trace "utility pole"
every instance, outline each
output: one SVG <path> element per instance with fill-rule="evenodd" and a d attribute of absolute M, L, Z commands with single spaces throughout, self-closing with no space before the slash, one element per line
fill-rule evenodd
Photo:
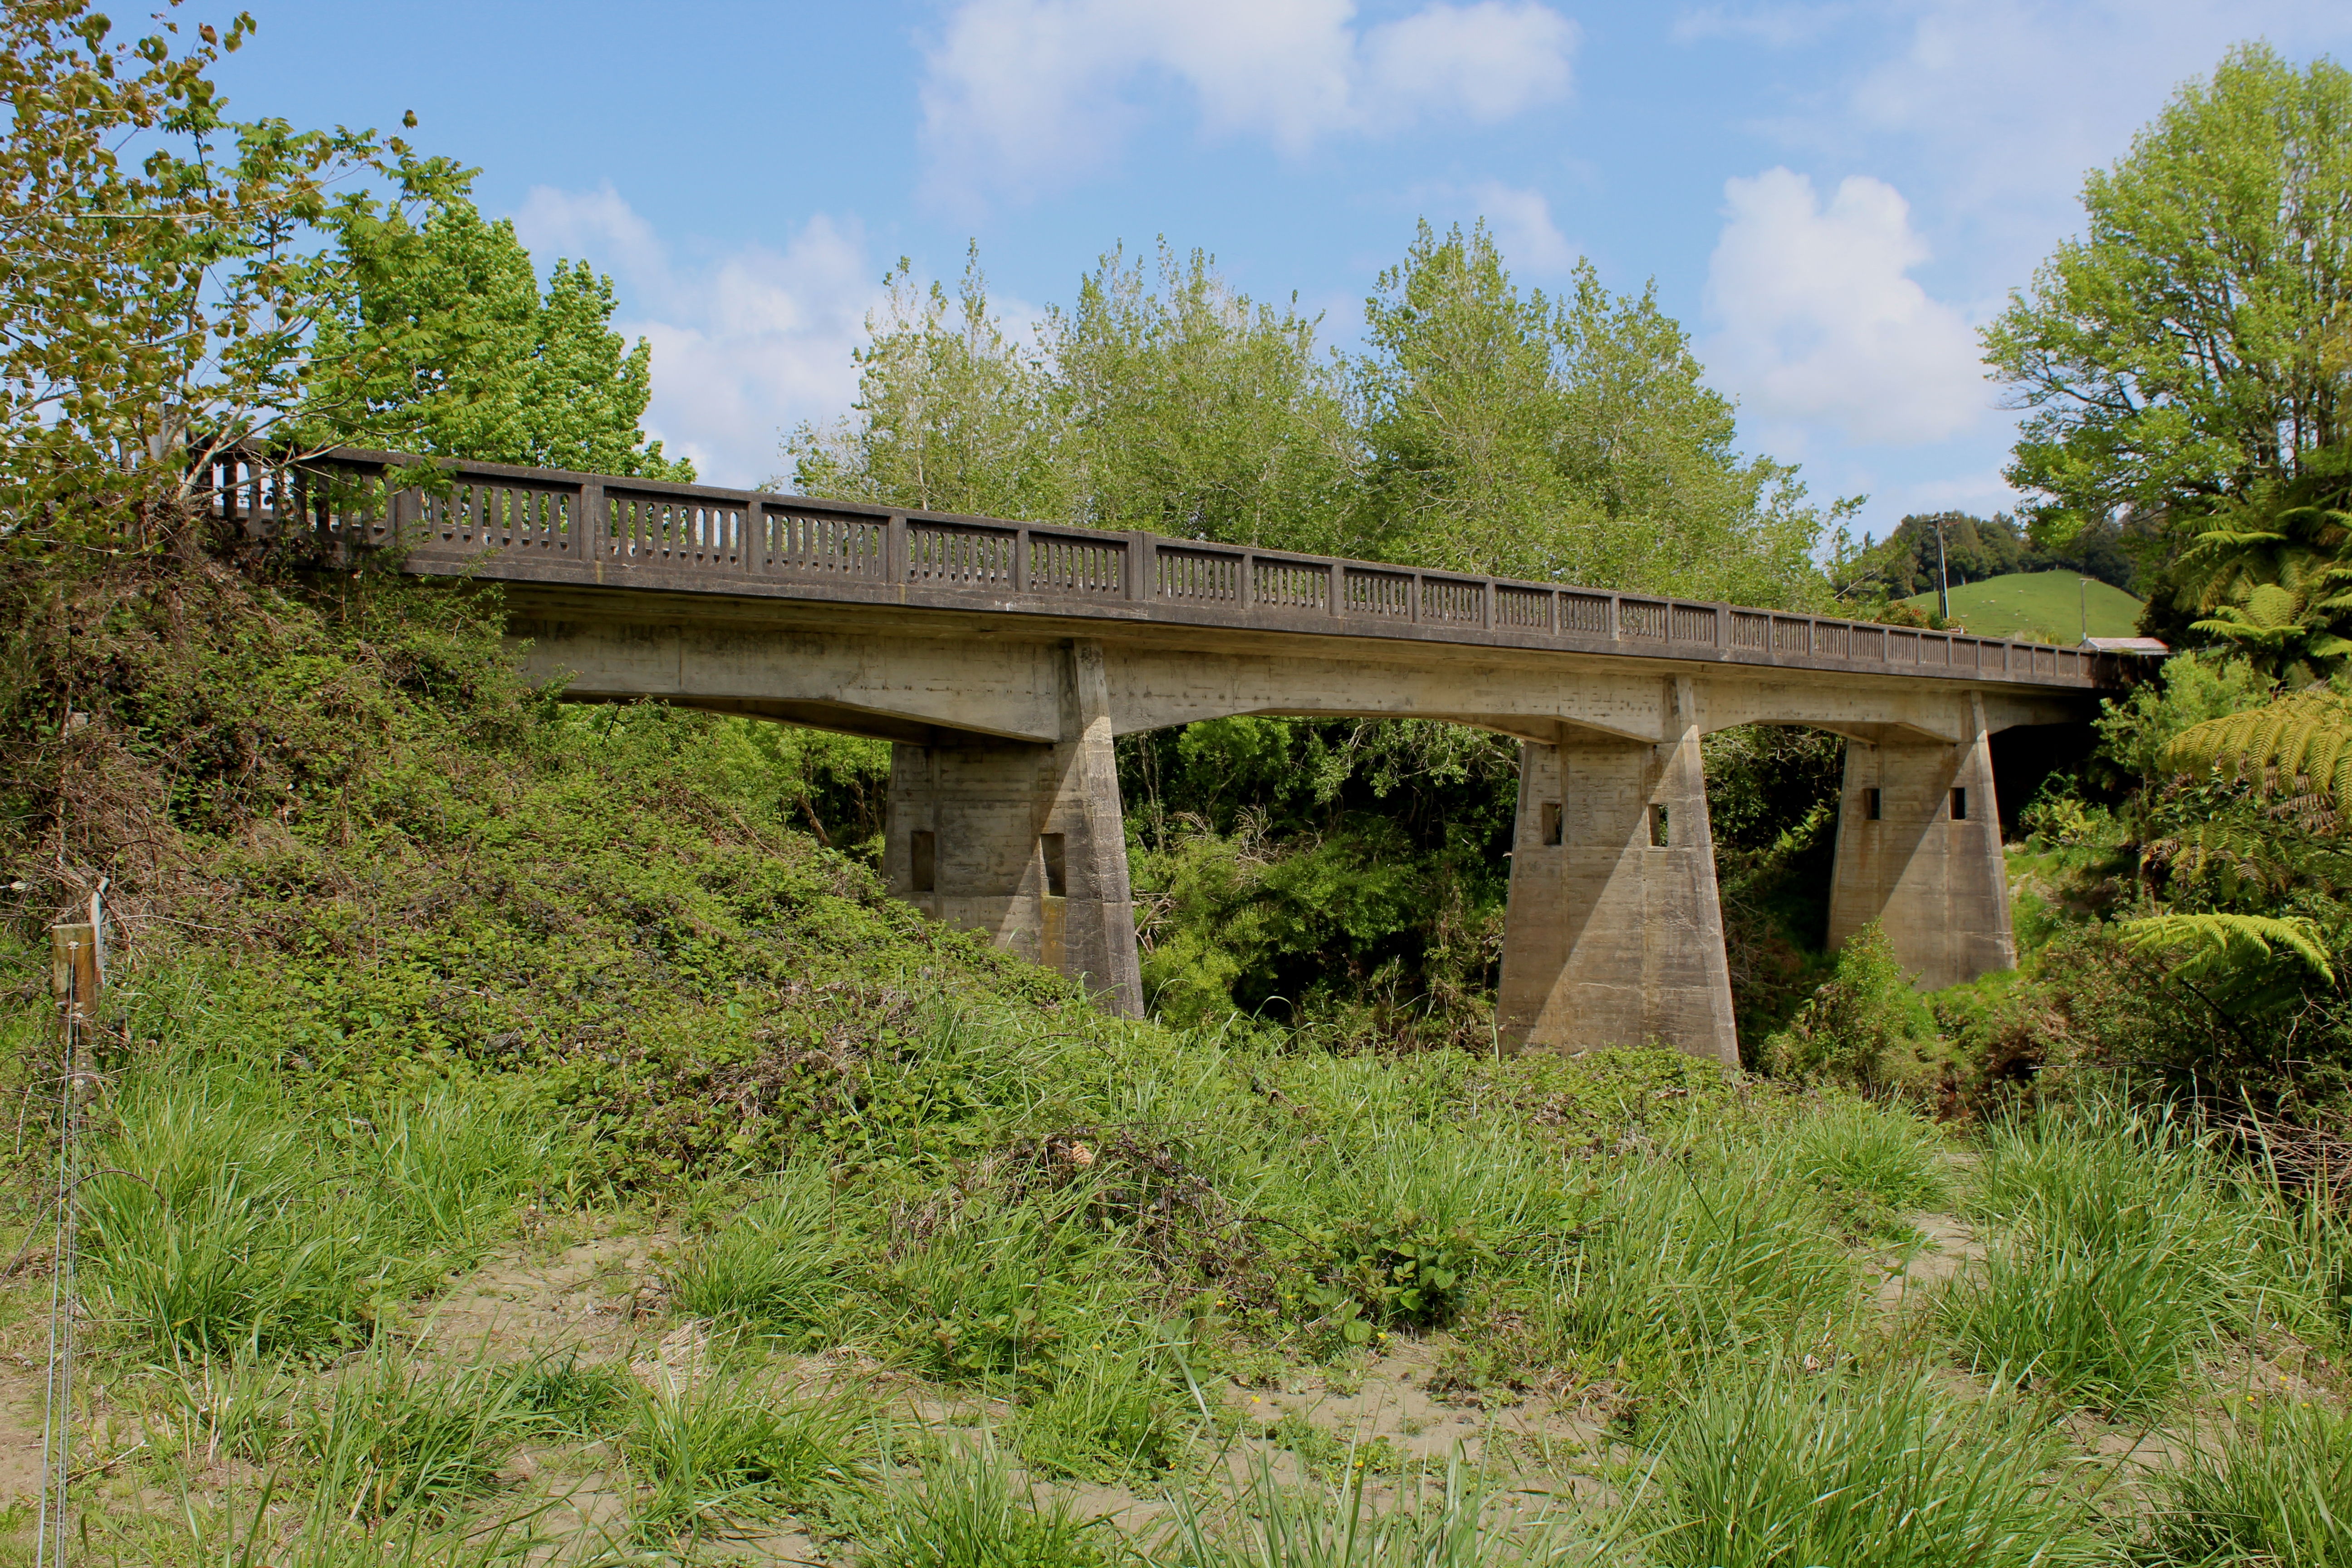
<path fill-rule="evenodd" d="M 2089 578 L 2078 578 L 2081 619 L 2082 639 L 2085 644 L 2089 641 L 2087 628 L 2087 588 Z"/>
<path fill-rule="evenodd" d="M 1943 521 L 1939 517 L 1935 522 L 1938 551 L 1938 617 L 1948 623 L 1950 616 L 1948 600 L 1948 574 L 1947 564 L 1944 527 Z"/>

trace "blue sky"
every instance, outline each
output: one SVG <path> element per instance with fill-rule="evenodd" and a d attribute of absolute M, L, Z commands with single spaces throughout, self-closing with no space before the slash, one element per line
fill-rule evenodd
<path fill-rule="evenodd" d="M 1596 5 L 1563 0 L 939 0 L 926 4 L 565 4 L 250 0 L 260 33 L 221 73 L 235 113 L 390 127 L 414 109 L 419 146 L 478 164 L 484 210 L 512 217 L 541 266 L 583 255 L 617 280 L 622 329 L 654 342 L 655 400 L 647 426 L 717 484 L 753 484 L 779 472 L 782 431 L 843 414 L 856 386 L 850 355 L 895 258 L 951 279 L 976 237 L 993 295 L 1015 321 L 1074 295 L 1076 279 L 1112 245 L 1204 247 L 1242 289 L 1323 310 L 1325 342 L 1352 347 L 1376 274 L 1402 256 L 1417 221 L 1488 220 L 1524 284 L 1556 288 L 1580 255 L 1621 290 L 1655 279 L 1664 306 L 1690 328 L 1715 384 L 1739 400 L 1745 445 L 1801 464 L 1817 498 L 1868 493 L 1862 524 L 1882 532 L 1906 510 L 2009 504 L 1999 473 L 2014 428 L 1976 362 L 1975 331 L 2075 224 L 2082 173 L 2126 151 L 2132 132 L 2235 41 L 2263 37 L 2293 58 L 2352 57 L 2352 5 L 2301 0 L 2140 0 L 2140 4 Z"/>

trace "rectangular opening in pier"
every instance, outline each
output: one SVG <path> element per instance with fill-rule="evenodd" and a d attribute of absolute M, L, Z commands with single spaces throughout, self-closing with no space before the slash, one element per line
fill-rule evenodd
<path fill-rule="evenodd" d="M 1663 804 L 1653 804 L 1648 807 L 1651 847 L 1666 847 L 1670 844 L 1669 831 L 1670 827 L 1668 807 Z"/>
<path fill-rule="evenodd" d="M 1864 791 L 1866 820 L 1882 820 L 1882 790 L 1876 787 L 1870 787 Z"/>
<path fill-rule="evenodd" d="M 1045 892 L 1050 897 L 1066 897 L 1066 836 L 1057 832 L 1040 836 L 1045 873 Z"/>
<path fill-rule="evenodd" d="M 1950 793 L 1950 816 L 1953 821 L 1965 821 L 1968 816 L 1967 804 L 1967 793 L 1965 787 L 1954 787 Z"/>
<path fill-rule="evenodd" d="M 936 837 L 933 832 L 919 830 L 911 834 L 910 855 L 910 879 L 912 891 L 919 894 L 928 894 L 936 891 Z"/>
<path fill-rule="evenodd" d="M 1540 841 L 1545 846 L 1560 846 L 1563 841 L 1563 817 L 1561 802 L 1546 802 L 1540 807 Z"/>

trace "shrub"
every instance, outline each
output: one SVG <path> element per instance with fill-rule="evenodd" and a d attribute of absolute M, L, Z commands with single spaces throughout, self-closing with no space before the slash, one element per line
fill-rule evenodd
<path fill-rule="evenodd" d="M 1769 1036 L 1759 1051 L 1759 1066 L 1776 1076 L 1809 1080 L 1822 1079 L 1862 1085 L 1878 1082 L 1886 1056 L 1900 1045 L 1933 1035 L 1933 1020 L 1898 962 L 1884 931 L 1874 922 L 1846 939 L 1832 973 L 1785 1027 Z"/>

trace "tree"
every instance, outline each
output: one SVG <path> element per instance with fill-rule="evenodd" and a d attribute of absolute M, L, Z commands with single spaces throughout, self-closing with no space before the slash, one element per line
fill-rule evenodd
<path fill-rule="evenodd" d="M 2197 521 L 2224 501 L 2303 476 L 2346 439 L 2347 336 L 2352 318 L 2352 74 L 2325 58 L 2298 71 L 2264 45 L 2231 50 L 2208 82 L 2186 85 L 2121 160 L 2084 182 L 2085 236 L 2063 245 L 1985 333 L 1986 354 L 2027 414 L 2007 477 L 2036 495 L 2037 533 L 2061 541 L 2087 521 L 2128 514 Z"/>
<path fill-rule="evenodd" d="M 1612 297 L 1588 262 L 1578 267 L 1572 295 L 1558 302 L 1516 289 L 1484 225 L 1439 236 L 1424 222 L 1404 262 L 1384 273 L 1366 310 L 1370 353 L 1357 365 L 1370 464 L 1364 553 L 1419 565 L 1769 604 L 1812 603 L 1826 596 L 1810 553 L 1823 523 L 1788 466 L 1737 455 L 1735 407 L 1706 385 L 1682 327 L 1658 310 L 1654 290 Z"/>
<path fill-rule="evenodd" d="M 0 542 L 20 557 L 84 547 L 145 549 L 184 540 L 207 458 L 239 441 L 278 435 L 304 406 L 317 368 L 312 339 L 331 304 L 310 256 L 337 205 L 333 184 L 375 178 L 394 201 L 425 200 L 451 187 L 456 170 L 372 132 L 298 132 L 279 120 L 237 124 L 225 120 L 208 68 L 253 33 L 252 18 L 183 27 L 172 0 L 151 34 L 121 41 L 84 0 L 6 0 L 0 7 L 0 92 L 10 110 L 0 132 Z"/>
<path fill-rule="evenodd" d="M 1114 250 L 1082 284 L 1075 310 L 1050 311 L 1044 333 L 1064 436 L 1060 451 L 1082 520 L 1094 524 L 1314 552 L 1339 549 L 1356 480 L 1356 440 L 1338 374 L 1316 351 L 1314 319 L 1254 303 L 1230 287 L 1199 249 L 1181 261 L 1163 238 L 1159 247 L 1156 289 L 1143 265 Z"/>
<path fill-rule="evenodd" d="M 460 187 L 436 199 L 422 226 L 362 197 L 332 216 L 338 246 L 321 259 L 320 289 L 337 306 L 321 324 L 314 352 L 325 370 L 313 384 L 310 410 L 316 440 L 348 439 L 423 453 L 568 469 L 691 481 L 691 463 L 665 458 L 659 442 L 646 442 L 638 425 L 650 397 L 650 345 L 642 338 L 632 349 L 609 327 L 615 302 L 611 282 L 583 263 L 557 262 L 543 297 L 510 222 L 485 223 Z"/>
<path fill-rule="evenodd" d="M 793 462 L 793 488 L 803 493 L 967 514 L 1048 519 L 1069 516 L 1067 477 L 1060 470 L 1051 374 L 1041 353 L 1009 338 L 990 310 L 975 243 L 970 251 L 953 316 L 944 287 L 919 289 L 905 257 L 886 278 L 887 310 L 868 318 L 869 342 L 854 353 L 861 375 L 852 415 L 824 429 L 803 422 L 788 439 L 783 453 Z"/>

